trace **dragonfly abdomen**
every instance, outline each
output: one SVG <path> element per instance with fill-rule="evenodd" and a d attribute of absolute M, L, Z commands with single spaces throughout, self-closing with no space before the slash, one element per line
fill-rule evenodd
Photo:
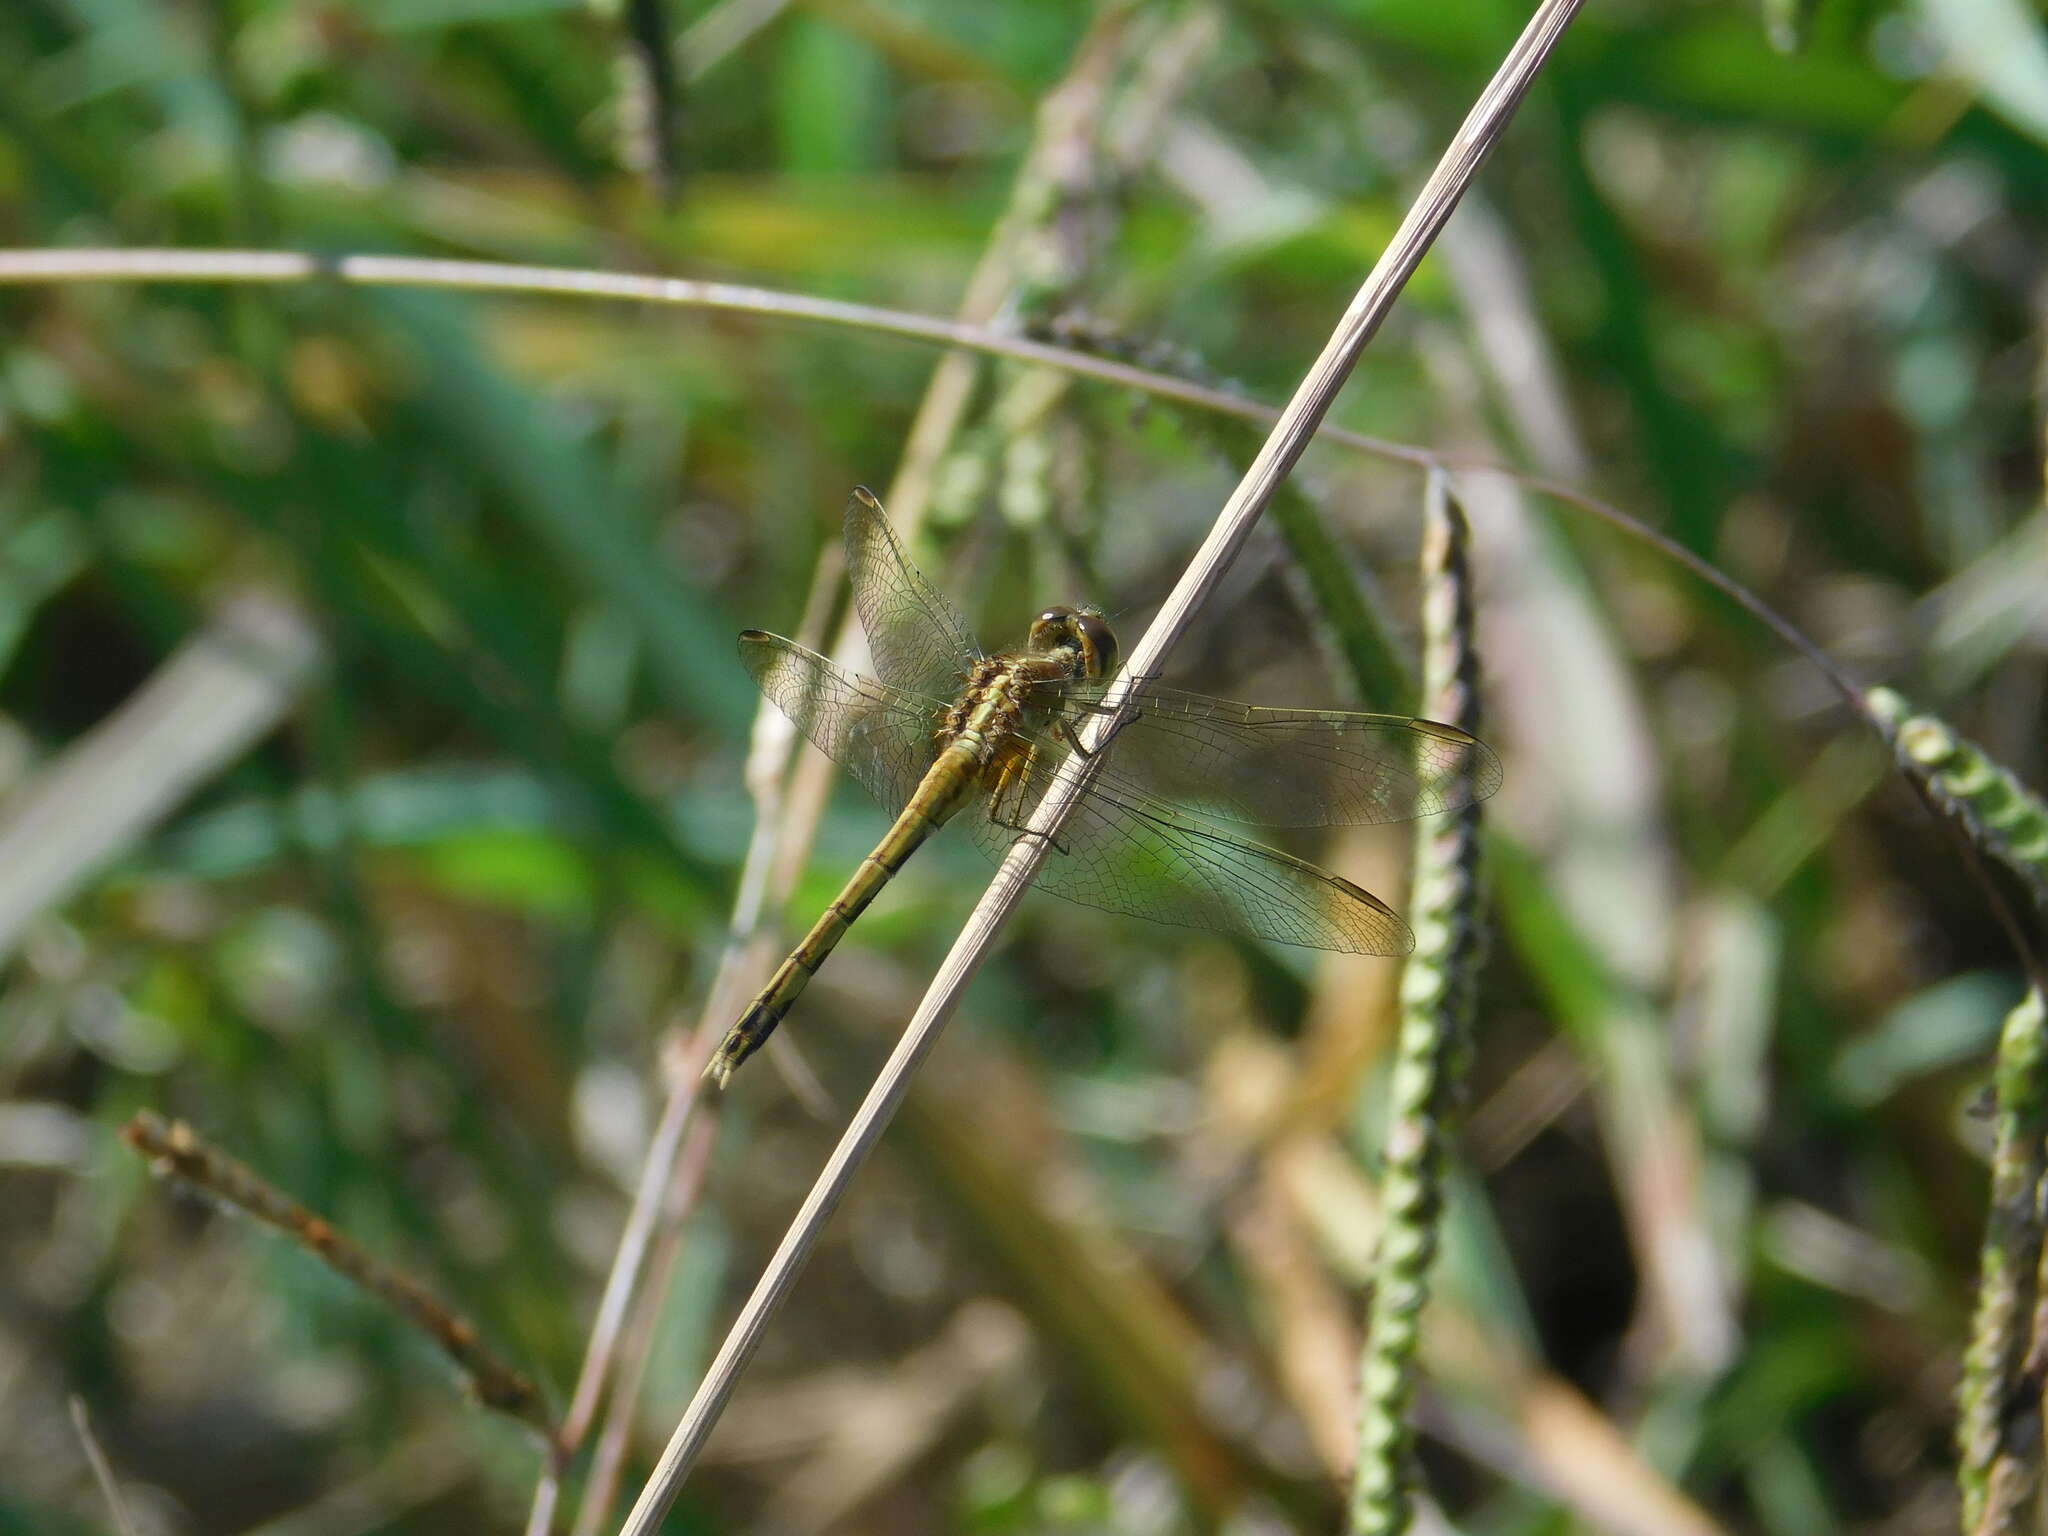
<path fill-rule="evenodd" d="M 729 1032 L 708 1063 L 705 1075 L 723 1086 L 734 1070 L 768 1038 L 851 926 L 922 843 L 958 810 L 975 788 L 982 759 L 972 738 L 949 745 L 929 770 L 916 793 L 875 849 L 865 859 Z"/>

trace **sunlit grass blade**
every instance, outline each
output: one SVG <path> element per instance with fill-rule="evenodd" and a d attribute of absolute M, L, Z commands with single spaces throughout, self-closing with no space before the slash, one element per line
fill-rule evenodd
<path fill-rule="evenodd" d="M 297 700 L 321 648 L 303 612 L 274 594 L 249 592 L 227 605 L 219 617 L 180 647 L 132 696 L 50 763 L 0 814 L 0 956 L 11 950 L 34 917 L 67 898 L 146 831 L 152 830 L 190 794 L 273 729 Z"/>

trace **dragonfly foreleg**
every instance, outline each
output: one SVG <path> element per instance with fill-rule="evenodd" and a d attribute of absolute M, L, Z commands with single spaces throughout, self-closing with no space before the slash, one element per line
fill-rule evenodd
<path fill-rule="evenodd" d="M 1085 759 L 1093 757 L 1122 730 L 1142 716 L 1142 709 L 1128 708 L 1120 717 L 1113 718 L 1112 727 L 1102 742 L 1092 749 L 1083 745 L 1067 712 L 1083 716 L 1112 716 L 1113 712 L 1099 701 L 1083 701 L 1069 700 L 1062 703 L 1060 713 L 1053 717 L 1053 729 L 1070 748 Z"/>
<path fill-rule="evenodd" d="M 1087 747 L 1081 741 L 1070 720 L 1063 713 L 1054 717 L 1051 723 L 1052 730 L 1070 749 L 1085 760 L 1092 759 L 1100 749 Z M 1090 705 L 1085 707 L 1088 712 L 1100 713 L 1098 706 Z"/>
<path fill-rule="evenodd" d="M 1004 761 L 995 786 L 989 795 L 988 816 L 992 824 L 1023 836 L 1038 838 L 1046 836 L 1027 825 L 1025 818 L 1025 797 L 1030 781 L 1030 769 L 1037 756 L 1037 748 L 1028 748 Z M 1048 839 L 1055 851 L 1065 855 L 1069 851 L 1056 837 Z"/>

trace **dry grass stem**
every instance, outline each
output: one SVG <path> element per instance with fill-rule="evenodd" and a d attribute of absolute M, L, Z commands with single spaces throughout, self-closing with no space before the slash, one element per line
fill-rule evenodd
<path fill-rule="evenodd" d="M 527 1536 L 543 1536 L 552 1526 L 563 1467 L 584 1441 L 602 1400 L 628 1310 L 644 1270 L 664 1197 L 677 1180 L 680 1151 L 698 1099 L 699 1077 L 694 1070 L 671 1071 L 671 1088 L 641 1169 L 635 1192 L 589 1333 L 572 1398 L 536 1486 L 525 1529 Z"/>
<path fill-rule="evenodd" d="M 153 1171 L 213 1197 L 292 1237 L 300 1246 L 426 1333 L 464 1372 L 479 1403 L 519 1421 L 551 1438 L 555 1431 L 533 1382 L 501 1361 L 482 1343 L 473 1324 L 447 1307 L 420 1282 L 382 1262 L 320 1216 L 278 1190 L 245 1165 L 208 1146 L 188 1125 L 144 1111 L 134 1116 L 119 1133 L 127 1146 L 149 1160 Z"/>
<path fill-rule="evenodd" d="M 86 1403 L 82 1397 L 74 1393 L 70 1396 L 68 1406 L 74 1429 L 101 1493 L 118 1536 L 136 1536 L 136 1530 L 119 1487 L 112 1465 L 93 1429 Z"/>
<path fill-rule="evenodd" d="M 713 1045 L 771 963 L 772 932 L 762 917 L 785 901 L 799 877 L 827 797 L 832 767 L 820 754 L 803 754 L 792 783 L 788 766 L 798 738 L 788 718 L 765 698 L 757 709 L 744 776 L 753 809 L 753 824 L 722 960 L 664 1112 L 663 1131 L 686 1124 Z M 1069 154 L 1065 140 L 1085 133 L 1100 111 L 1126 36 L 1129 8 L 1110 5 L 1097 18 L 1078 47 L 1067 77 L 1041 105 L 1038 135 L 1020 170 L 1011 208 L 969 281 L 958 324 L 968 327 L 993 318 L 1011 289 L 1021 246 L 1050 163 Z M 559 1448 L 536 1487 L 528 1536 L 546 1531 L 558 1491 L 562 1457 L 580 1445 L 610 1366 L 616 1334 L 641 1275 L 660 1190 L 685 1181 L 676 1161 L 681 1140 L 662 1135 L 652 1148 L 589 1347 L 576 1400 L 587 1407 L 571 1417 Z M 892 487 L 892 508 L 906 538 L 929 504 L 933 474 L 967 411 L 977 372 L 972 350 L 950 352 L 935 371 L 912 425 Z M 641 1362 L 634 1362 L 616 1393 L 587 1496 L 600 1511 L 608 1510 L 626 1443 Z M 822 641 L 841 571 L 837 541 L 826 542 L 797 638 L 814 647 Z M 771 1043 L 770 1058 L 797 1095 L 822 1115 L 828 1109 L 823 1091 L 797 1059 L 786 1032 Z M 862 643 L 850 612 L 834 649 L 843 654 Z M 661 1251 L 673 1261 L 673 1230 L 665 1235 Z M 580 1530 L 592 1519 L 587 1506 L 577 1522 Z"/>
<path fill-rule="evenodd" d="M 573 1536 L 595 1536 L 607 1524 L 633 1438 L 640 1390 L 649 1363 L 652 1340 L 663 1311 L 683 1245 L 684 1229 L 702 1191 L 720 1121 L 717 1105 L 708 1103 L 692 1124 L 653 1255 L 646 1268 L 646 1279 L 625 1324 L 618 1372 L 593 1454 Z"/>
<path fill-rule="evenodd" d="M 1105 699 L 1105 710 L 1085 732 L 1090 749 L 1104 742 L 1140 680 L 1152 677 L 1251 531 L 1260 512 L 1315 433 L 1351 370 L 1578 8 L 1579 0 L 1545 0 L 1479 99 L 1192 561 Z M 1071 755 L 966 925 L 733 1326 L 622 1530 L 629 1536 L 650 1536 L 673 1501 L 769 1322 L 789 1293 L 829 1215 L 900 1104 L 916 1067 L 927 1053 L 1084 788 L 1093 757 Z"/>
<path fill-rule="evenodd" d="M 692 1033 L 671 1035 L 665 1073 L 668 1088 L 659 1126 L 649 1146 L 591 1330 L 569 1412 L 536 1485 L 525 1536 L 542 1536 L 551 1528 L 565 1464 L 583 1445 L 612 1374 L 623 1328 L 628 1328 L 635 1294 L 649 1266 L 650 1249 L 659 1250 L 653 1268 L 660 1270 L 680 1215 L 664 1227 L 660 1219 L 667 1198 L 670 1211 L 687 1183 L 685 1133 L 701 1103 L 702 1069 L 722 1031 L 769 964 L 761 914 L 786 894 L 796 870 L 784 860 L 783 778 L 795 737 L 784 716 L 765 703 L 756 716 L 751 746 L 743 776 L 754 808 L 753 828 L 719 965 Z M 800 632 L 807 640 L 824 628 L 823 575 L 837 567 L 825 557 Z M 626 1373 L 636 1385 L 613 1394 L 612 1419 L 629 1412 L 642 1364 L 631 1360 Z"/>
<path fill-rule="evenodd" d="M 1268 427 L 1280 419 L 1280 409 L 1215 386 L 977 324 L 757 287 L 583 269 L 371 255 L 318 256 L 282 251 L 76 248 L 0 251 L 0 284 L 191 281 L 236 284 L 290 284 L 323 279 L 360 286 L 562 295 L 700 309 L 827 325 L 914 340 L 955 349 L 926 399 L 947 409 L 921 413 L 906 443 L 904 468 L 884 502 L 907 541 L 928 490 L 928 480 L 974 381 L 969 353 L 1009 358 Z M 1728 597 L 1816 667 L 1852 708 L 1866 712 L 1861 689 L 1840 666 L 1779 612 L 1707 559 L 1605 499 L 1556 478 L 1523 473 L 1481 457 L 1437 451 L 1336 427 L 1319 426 L 1316 440 L 1407 466 L 1499 475 L 1528 491 L 1588 514 L 1645 543 Z"/>

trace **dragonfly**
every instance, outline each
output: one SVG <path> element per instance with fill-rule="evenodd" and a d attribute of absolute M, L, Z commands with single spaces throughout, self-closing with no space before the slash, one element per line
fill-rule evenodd
<path fill-rule="evenodd" d="M 1323 950 L 1373 955 L 1405 955 L 1415 943 L 1407 924 L 1385 903 L 1353 882 L 1218 823 L 1295 827 L 1390 823 L 1458 808 L 1492 794 L 1501 781 L 1498 759 L 1482 741 L 1450 724 L 1403 716 L 1256 706 L 1145 683 L 1108 741 L 1085 749 L 1078 729 L 1101 705 L 1119 658 L 1112 627 L 1097 609 L 1052 605 L 1036 615 L 1022 650 L 985 653 L 957 608 L 907 559 L 877 498 L 856 488 L 845 511 L 844 540 L 852 594 L 880 679 L 860 674 L 784 637 L 753 629 L 740 634 L 740 659 L 763 693 L 895 816 L 891 827 L 728 1033 L 705 1070 L 720 1086 L 769 1036 L 852 925 L 924 841 L 950 820 L 965 824 L 982 850 L 999 863 L 1072 753 L 1103 757 L 1037 873 L 1037 886 L 1099 910 Z"/>

